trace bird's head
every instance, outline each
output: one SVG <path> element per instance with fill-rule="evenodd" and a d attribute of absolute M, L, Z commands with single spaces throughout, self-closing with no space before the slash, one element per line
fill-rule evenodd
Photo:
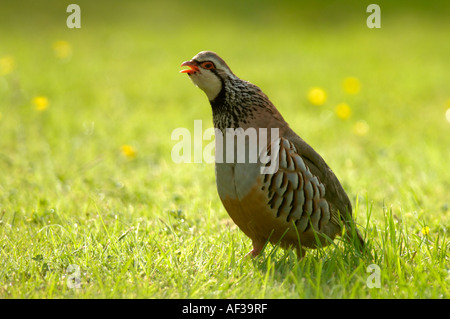
<path fill-rule="evenodd" d="M 179 71 L 182 73 L 187 73 L 194 84 L 204 91 L 210 101 L 214 100 L 218 95 L 222 89 L 226 80 L 232 78 L 236 78 L 224 60 L 219 57 L 216 53 L 209 51 L 202 51 L 193 57 L 190 61 L 186 61 L 181 64 L 181 66 L 185 66 L 189 68 Z"/>

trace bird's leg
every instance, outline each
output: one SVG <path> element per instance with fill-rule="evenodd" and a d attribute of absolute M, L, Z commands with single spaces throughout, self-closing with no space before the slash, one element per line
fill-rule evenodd
<path fill-rule="evenodd" d="M 248 253 L 244 256 L 246 257 L 250 255 L 254 258 L 255 257 L 256 257 L 260 254 L 263 249 L 265 245 L 265 243 L 264 242 L 260 242 L 252 241 L 253 249 Z"/>
<path fill-rule="evenodd" d="M 298 260 L 300 260 L 304 257 L 306 253 L 306 249 L 304 247 L 300 246 L 298 246 L 296 250 L 297 250 L 297 256 Z"/>

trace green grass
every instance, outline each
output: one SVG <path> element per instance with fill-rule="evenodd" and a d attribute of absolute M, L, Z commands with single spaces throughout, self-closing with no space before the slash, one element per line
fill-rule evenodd
<path fill-rule="evenodd" d="M 450 31 L 447 6 L 422 8 L 420 3 L 391 4 L 379 0 L 382 11 L 382 29 L 370 30 L 365 26 L 367 4 L 356 1 L 338 7 L 334 1 L 319 5 L 272 4 L 268 1 L 230 2 L 226 4 L 130 1 L 127 5 L 78 0 L 82 10 L 82 29 L 72 30 L 65 28 L 67 4 L 55 1 L 27 2 L 3 4 L 0 14 L 0 59 L 10 55 L 16 63 L 12 71 L 0 76 L 0 298 L 441 298 L 450 298 L 449 236 L 450 168 L 450 123 L 444 118 L 450 98 L 450 49 L 446 36 Z M 327 248 L 311 251 L 299 262 L 293 251 L 284 251 L 268 244 L 262 257 L 254 260 L 242 258 L 251 248 L 250 240 L 234 225 L 221 204 L 215 188 L 213 164 L 173 164 L 171 132 L 178 127 L 193 129 L 193 120 L 203 119 L 203 129 L 212 126 L 211 110 L 204 94 L 192 85 L 186 76 L 178 73 L 180 63 L 204 49 L 216 50 L 239 76 L 261 86 L 296 131 L 322 155 L 337 174 L 352 201 L 356 217 L 372 255 L 359 253 L 340 239 Z M 315 85 L 327 91 L 327 102 L 320 107 L 309 104 L 306 92 Z M 358 78 L 362 86 L 359 94 L 350 96 L 342 91 L 342 80 L 350 75 Z M 69 42 L 73 54 L 67 59 L 57 59 L 51 46 L 60 39 Z M 381 287 L 369 289 L 367 267 L 373 263 L 380 268 Z M 78 265 L 81 289 L 70 289 L 68 265 Z M 352 108 L 350 119 L 342 120 L 335 115 L 334 107 L 344 101 Z M 36 111 L 31 100 L 36 96 L 47 96 L 50 106 L 42 112 Z M 136 151 L 136 158 L 128 158 L 121 153 L 122 145 L 131 145 Z M 365 135 L 354 134 L 355 124 L 362 121 L 370 127 Z M 428 236 L 421 232 L 428 225 Z"/>

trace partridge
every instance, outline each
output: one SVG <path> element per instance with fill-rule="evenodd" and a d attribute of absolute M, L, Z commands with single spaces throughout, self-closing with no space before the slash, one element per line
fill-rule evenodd
<path fill-rule="evenodd" d="M 181 67 L 189 67 L 179 72 L 188 74 L 193 83 L 205 92 L 211 105 L 216 138 L 216 158 L 215 169 L 218 194 L 227 212 L 234 222 L 252 241 L 253 249 L 248 253 L 256 257 L 268 242 L 279 245 L 284 248 L 295 248 L 300 259 L 305 255 L 305 248 L 314 248 L 327 245 L 346 229 L 346 237 L 358 246 L 363 248 L 364 242 L 353 220 L 351 202 L 336 176 L 319 154 L 291 129 L 280 113 L 258 86 L 237 77 L 223 60 L 216 53 L 209 51 L 201 51 L 190 60 L 182 63 Z M 255 132 L 262 146 L 259 150 L 257 160 L 250 160 L 250 151 L 257 148 L 247 135 L 243 148 L 232 144 L 229 148 L 225 143 L 227 132 L 233 129 L 248 132 Z M 235 160 L 243 150 L 247 152 L 244 161 Z M 261 155 L 265 149 L 271 160 L 263 160 Z M 274 162 L 277 169 L 266 171 Z M 228 152 L 234 153 L 228 158 Z"/>

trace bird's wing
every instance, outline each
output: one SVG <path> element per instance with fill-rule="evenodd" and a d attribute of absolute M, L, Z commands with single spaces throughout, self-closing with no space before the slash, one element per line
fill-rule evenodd
<path fill-rule="evenodd" d="M 331 208 L 330 221 L 336 224 L 344 223 L 346 229 L 354 231 L 356 238 L 362 248 L 364 245 L 364 241 L 362 236 L 356 227 L 356 225 L 352 217 L 352 207 L 349 199 L 341 184 L 334 173 L 321 156 L 289 127 L 282 136 L 287 139 L 296 147 L 297 153 L 303 160 L 313 175 L 317 177 L 321 183 L 325 186 L 325 196 L 324 196 Z M 347 238 L 351 240 L 353 236 L 347 236 Z"/>
<path fill-rule="evenodd" d="M 312 174 L 318 178 L 320 182 L 324 184 L 325 188 L 325 198 L 333 209 L 332 219 L 337 223 L 339 219 L 337 217 L 339 213 L 343 219 L 346 214 L 348 218 L 351 218 L 352 212 L 352 208 L 351 203 L 345 191 L 334 173 L 321 156 L 309 145 L 290 128 L 283 136 L 295 145 L 298 155 L 301 156 L 305 163 L 308 167 Z"/>

